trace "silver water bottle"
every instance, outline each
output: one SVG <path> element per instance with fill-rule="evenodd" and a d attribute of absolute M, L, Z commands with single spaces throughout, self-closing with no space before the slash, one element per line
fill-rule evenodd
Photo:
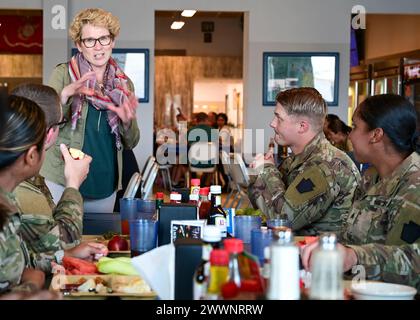
<path fill-rule="evenodd" d="M 337 243 L 337 238 L 335 234 L 331 233 L 326 233 L 321 236 L 319 240 L 319 247 L 314 250 L 312 261 L 312 278 L 309 298 L 319 300 L 344 300 L 343 275 L 343 254 L 338 250 Z"/>

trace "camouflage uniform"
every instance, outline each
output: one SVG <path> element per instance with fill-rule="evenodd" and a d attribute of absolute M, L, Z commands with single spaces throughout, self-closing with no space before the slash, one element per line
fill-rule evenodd
<path fill-rule="evenodd" d="M 250 199 L 255 207 L 259 207 L 267 214 L 273 217 L 275 213 L 280 214 L 286 214 L 291 222 L 293 230 L 300 235 L 315 235 L 325 231 L 340 231 L 343 222 L 352 204 L 356 188 L 360 180 L 360 174 L 351 159 L 342 151 L 332 146 L 321 131 L 306 147 L 302 153 L 285 159 L 279 169 L 270 164 L 266 164 L 248 190 Z"/>
<path fill-rule="evenodd" d="M 0 202 L 7 210 L 8 219 L 3 227 L 0 231 L 0 294 L 8 290 L 12 287 L 16 287 L 20 282 L 22 273 L 26 265 L 26 261 L 23 249 L 21 245 L 23 243 L 17 232 L 20 226 L 20 220 L 17 214 L 13 214 L 17 210 L 5 197 L 5 193 L 0 190 Z"/>
<path fill-rule="evenodd" d="M 22 222 L 21 230 L 21 234 L 30 249 L 35 252 L 39 252 L 56 251 L 62 249 L 68 249 L 80 244 L 82 232 L 83 214 L 83 200 L 79 191 L 72 188 L 65 189 L 61 198 L 56 207 L 54 203 L 50 192 L 42 176 L 38 175 L 33 178 L 27 180 L 20 184 L 14 191 L 20 206 L 22 214 L 21 218 Z"/>
<path fill-rule="evenodd" d="M 343 226 L 342 240 L 355 251 L 359 264 L 365 268 L 366 276 L 371 279 L 407 284 L 420 289 L 420 156 L 416 153 L 412 153 L 390 176 L 379 180 L 377 173 L 372 173 L 370 169 L 365 174 L 360 188 L 357 192 L 357 198 L 347 220 Z"/>
<path fill-rule="evenodd" d="M 334 144 L 333 145 L 339 149 L 345 152 L 345 153 L 352 152 L 353 152 L 353 147 L 351 142 L 349 138 L 347 137 L 342 143 Z"/>
<path fill-rule="evenodd" d="M 51 272 L 51 262 L 56 261 L 54 252 L 44 253 L 34 253 L 29 251 L 25 243 L 22 239 L 20 233 L 21 224 L 20 209 L 13 193 L 4 192 L 0 187 L 0 202 L 7 210 L 8 219 L 2 230 L 0 230 L 0 294 L 12 289 L 18 291 L 30 291 L 34 289 L 28 284 L 20 284 L 22 273 L 26 267 L 30 267 L 39 269 L 45 272 Z"/>

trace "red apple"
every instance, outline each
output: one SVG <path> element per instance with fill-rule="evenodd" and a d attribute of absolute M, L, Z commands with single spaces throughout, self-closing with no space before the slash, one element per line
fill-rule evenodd
<path fill-rule="evenodd" d="M 128 241 L 125 239 L 117 235 L 116 235 L 112 237 L 112 238 L 108 243 L 108 250 L 111 251 L 125 251 L 129 250 Z"/>

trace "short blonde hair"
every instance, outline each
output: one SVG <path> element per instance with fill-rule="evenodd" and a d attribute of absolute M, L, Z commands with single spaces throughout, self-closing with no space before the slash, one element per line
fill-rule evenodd
<path fill-rule="evenodd" d="M 120 26 L 119 19 L 113 15 L 109 12 L 99 8 L 89 8 L 81 11 L 75 16 L 71 24 L 69 31 L 70 36 L 74 42 L 80 42 L 81 40 L 82 29 L 84 25 L 90 24 L 95 26 L 107 28 L 113 38 L 118 36 L 120 30 Z"/>
<path fill-rule="evenodd" d="M 282 105 L 288 115 L 300 116 L 304 116 L 308 117 L 313 127 L 314 131 L 320 131 L 322 130 L 327 110 L 327 105 L 321 94 L 316 89 L 309 87 L 303 87 L 301 88 L 295 88 L 280 92 L 277 94 L 276 101 Z"/>

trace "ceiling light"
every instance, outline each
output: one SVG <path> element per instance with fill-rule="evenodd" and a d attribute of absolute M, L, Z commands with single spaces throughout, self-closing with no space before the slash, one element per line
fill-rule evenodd
<path fill-rule="evenodd" d="M 194 16 L 194 15 L 196 12 L 196 10 L 183 10 L 181 14 L 182 16 L 186 17 L 190 17 Z"/>
<path fill-rule="evenodd" d="M 184 26 L 185 22 L 181 21 L 174 21 L 171 25 L 171 29 L 175 29 L 176 30 L 180 29 Z"/>

